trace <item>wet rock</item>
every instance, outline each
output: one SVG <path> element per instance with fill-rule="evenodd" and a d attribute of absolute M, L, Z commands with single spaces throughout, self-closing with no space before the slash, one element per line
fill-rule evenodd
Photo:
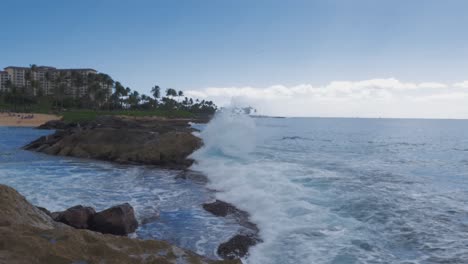
<path fill-rule="evenodd" d="M 233 237 L 226 242 L 223 243 L 218 247 L 217 254 L 221 257 L 225 259 L 234 259 L 241 258 L 247 255 L 248 251 L 250 247 L 256 245 L 259 240 L 255 236 L 243 235 L 240 234 Z"/>
<path fill-rule="evenodd" d="M 230 204 L 223 201 L 217 200 L 215 202 L 203 204 L 203 208 L 207 211 L 217 216 L 224 217 L 228 215 L 229 214 L 248 214 L 238 209 L 234 206 Z"/>
<path fill-rule="evenodd" d="M 206 203 L 202 205 L 205 210 L 217 216 L 222 217 L 226 217 L 228 216 L 233 218 L 242 226 L 251 231 L 251 233 L 258 234 L 259 230 L 257 226 L 249 220 L 250 215 L 245 211 L 241 210 L 237 208 L 233 205 L 223 201 L 215 200 L 215 202 L 210 203 Z"/>
<path fill-rule="evenodd" d="M 104 160 L 127 164 L 136 164 L 157 165 L 169 168 L 182 169 L 189 167 L 193 162 L 188 156 L 202 145 L 201 139 L 194 136 L 186 120 L 160 121 L 110 117 L 101 117 L 95 121 L 89 122 L 79 126 L 59 131 L 52 135 L 42 137 L 25 146 L 24 149 L 41 152 L 51 155 L 72 156 L 82 158 L 88 158 Z"/>
<path fill-rule="evenodd" d="M 122 235 L 126 235 L 135 231 L 138 227 L 138 223 L 135 217 L 134 211 L 132 207 L 127 203 L 115 206 L 97 213 L 92 216 L 89 221 L 89 229 L 106 234 Z"/>
<path fill-rule="evenodd" d="M 51 215 L 55 221 L 60 222 L 79 229 L 88 229 L 88 223 L 91 217 L 96 213 L 94 209 L 90 207 L 85 207 L 81 205 L 77 205 L 66 210 L 62 212 L 57 212 Z"/>
<path fill-rule="evenodd" d="M 183 263 L 192 264 L 199 263 L 240 264 L 240 261 L 215 261 L 207 259 L 187 250 L 182 249 L 163 241 L 131 239 L 127 237 L 96 233 L 88 230 L 76 229 L 61 223 L 55 222 L 45 213 L 31 204 L 15 190 L 10 187 L 0 184 L 0 263 L 16 264 L 27 263 L 47 264 L 52 263 L 117 263 L 121 264 L 160 263 Z"/>
<path fill-rule="evenodd" d="M 215 200 L 215 202 L 203 204 L 203 208 L 214 215 L 221 217 L 231 217 L 235 219 L 237 223 L 243 227 L 239 232 L 239 233 L 227 241 L 219 245 L 217 252 L 219 256 L 225 259 L 232 259 L 241 258 L 248 254 L 248 251 L 250 247 L 262 241 L 258 236 L 259 230 L 257 226 L 249 220 L 249 215 L 248 213 L 237 208 L 233 205 L 223 201 Z"/>
<path fill-rule="evenodd" d="M 205 185 L 204 184 L 208 183 L 208 178 L 204 175 L 201 173 L 194 171 L 188 170 L 184 170 L 175 177 L 177 179 L 190 180 L 196 183 Z"/>

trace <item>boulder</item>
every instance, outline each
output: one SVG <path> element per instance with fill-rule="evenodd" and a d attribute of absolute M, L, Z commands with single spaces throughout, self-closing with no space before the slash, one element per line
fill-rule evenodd
<path fill-rule="evenodd" d="M 82 229 L 88 229 L 88 223 L 91 217 L 96 213 L 94 209 L 90 207 L 85 207 L 81 205 L 77 205 L 66 210 L 62 212 L 58 212 L 54 213 L 53 218 L 56 221 L 66 224 L 75 228 Z"/>
<path fill-rule="evenodd" d="M 198 263 L 240 264 L 240 261 L 216 261 L 207 259 L 192 252 L 172 245 L 164 241 L 131 239 L 127 237 L 96 233 L 88 230 L 76 229 L 61 223 L 55 222 L 45 213 L 31 204 L 15 190 L 10 187 L 0 184 L 0 263 L 16 264 L 35 263 L 39 264 L 60 263 L 114 263 L 118 264 L 181 263 L 193 264 Z"/>
<path fill-rule="evenodd" d="M 255 236 L 247 235 L 242 235 L 240 234 L 233 237 L 226 242 L 223 243 L 218 247 L 217 254 L 221 257 L 225 259 L 236 259 L 241 258 L 247 255 L 249 248 L 257 244 L 258 240 Z"/>
<path fill-rule="evenodd" d="M 216 216 L 223 217 L 229 216 L 235 219 L 239 224 L 252 232 L 252 233 L 257 234 L 259 231 L 258 227 L 250 221 L 250 215 L 245 211 L 241 210 L 237 208 L 233 205 L 229 203 L 220 200 L 216 200 L 211 203 L 206 203 L 201 206 L 206 210 Z"/>
<path fill-rule="evenodd" d="M 118 205 L 94 214 L 89 221 L 89 229 L 95 231 L 106 234 L 110 234 L 119 235 L 123 236 L 133 232 L 138 228 L 138 223 L 135 217 L 134 211 L 132 207 L 127 203 Z"/>
<path fill-rule="evenodd" d="M 205 210 L 217 216 L 224 217 L 228 215 L 229 214 L 248 214 L 238 209 L 234 206 L 230 204 L 223 201 L 217 200 L 213 201 L 215 202 L 210 203 L 206 203 L 202 205 Z"/>
<path fill-rule="evenodd" d="M 219 245 L 217 252 L 219 256 L 225 259 L 234 259 L 241 258 L 247 255 L 250 247 L 262 241 L 259 237 L 259 230 L 257 226 L 249 220 L 249 215 L 248 213 L 237 208 L 233 205 L 223 201 L 215 200 L 214 202 L 203 204 L 203 208 L 214 215 L 221 217 L 232 217 L 239 224 L 243 227 L 238 234 L 227 241 Z"/>

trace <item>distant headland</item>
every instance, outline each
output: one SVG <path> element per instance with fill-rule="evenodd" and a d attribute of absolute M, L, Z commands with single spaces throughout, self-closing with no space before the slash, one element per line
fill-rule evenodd
<path fill-rule="evenodd" d="M 218 108 L 212 101 L 194 99 L 185 96 L 183 91 L 172 88 L 162 88 L 158 85 L 151 86 L 151 95 L 142 94 L 115 80 L 109 75 L 90 68 L 78 68 L 60 69 L 50 66 L 40 66 L 32 64 L 28 67 L 9 66 L 0 71 L 0 111 L 9 113 L 13 112 L 53 114 L 59 115 L 68 121 L 89 121 L 101 115 L 159 116 L 167 117 L 190 118 L 203 116 L 207 117 L 213 115 Z"/>

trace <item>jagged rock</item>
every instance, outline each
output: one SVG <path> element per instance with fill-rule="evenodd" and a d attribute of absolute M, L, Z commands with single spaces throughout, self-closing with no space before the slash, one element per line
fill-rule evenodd
<path fill-rule="evenodd" d="M 246 229 L 240 231 L 240 235 L 239 233 L 227 241 L 219 245 L 217 252 L 219 256 L 225 259 L 235 259 L 244 257 L 247 254 L 250 247 L 262 241 L 259 237 L 259 229 L 254 223 L 250 222 L 248 213 L 237 208 L 233 205 L 223 201 L 217 200 L 211 203 L 206 203 L 202 205 L 205 210 L 219 217 L 233 217 L 239 224 Z"/>
<path fill-rule="evenodd" d="M 186 120 L 182 121 L 175 120 L 169 121 L 146 121 L 112 117 L 102 117 L 95 121 L 76 127 L 58 131 L 52 135 L 42 137 L 25 146 L 24 149 L 41 152 L 52 155 L 72 156 L 83 158 L 90 158 L 111 161 L 122 163 L 156 165 L 172 168 L 180 169 L 189 167 L 193 161 L 187 158 L 191 153 L 202 145 L 201 139 L 194 136 Z"/>
<path fill-rule="evenodd" d="M 206 203 L 202 205 L 203 208 L 214 215 L 221 217 L 231 216 L 242 226 L 246 228 L 251 231 L 251 233 L 258 234 L 259 230 L 257 226 L 249 220 L 250 215 L 245 211 L 241 210 L 237 208 L 233 205 L 223 201 L 219 200 L 215 200 L 214 202 L 210 203 Z"/>
<path fill-rule="evenodd" d="M 48 129 L 59 130 L 63 130 L 68 129 L 74 127 L 78 126 L 77 125 L 76 123 L 67 123 L 63 121 L 59 120 L 51 120 L 37 127 L 37 129 L 43 129 L 47 130 Z"/>
<path fill-rule="evenodd" d="M 229 214 L 248 214 L 238 209 L 234 206 L 230 204 L 223 201 L 217 200 L 215 202 L 203 204 L 203 208 L 207 211 L 217 216 L 224 217 L 228 215 Z"/>
<path fill-rule="evenodd" d="M 40 210 L 49 216 L 52 217 L 52 213 L 50 211 L 43 207 L 36 206 L 36 208 Z"/>
<path fill-rule="evenodd" d="M 45 213 L 31 204 L 22 196 L 12 188 L 4 185 L 0 185 L 0 263 L 17 264 L 36 263 L 40 264 L 59 263 L 113 263 L 118 264 L 159 263 L 163 264 L 176 263 L 198 264 L 202 263 L 211 264 L 241 264 L 239 260 L 229 261 L 213 261 L 197 255 L 192 252 L 171 245 L 164 241 L 131 239 L 127 237 L 96 233 L 88 230 L 76 229 L 61 223 L 55 222 Z"/>
<path fill-rule="evenodd" d="M 56 221 L 66 224 L 75 228 L 82 229 L 88 229 L 88 223 L 91 217 L 96 213 L 94 209 L 90 207 L 85 207 L 81 205 L 77 205 L 66 210 L 62 212 L 57 212 L 53 214 L 55 215 L 49 214 L 54 217 L 52 218 Z"/>
<path fill-rule="evenodd" d="M 257 244 L 258 240 L 255 236 L 243 235 L 240 234 L 233 237 L 226 242 L 220 244 L 217 251 L 218 255 L 225 259 L 236 259 L 244 257 L 248 252 L 249 248 Z"/>
<path fill-rule="evenodd" d="M 135 231 L 138 227 L 138 223 L 135 217 L 134 211 L 132 207 L 127 203 L 115 206 L 92 215 L 89 221 L 89 229 L 99 232 L 107 234 L 122 235 L 126 235 Z"/>
<path fill-rule="evenodd" d="M 178 179 L 189 180 L 196 183 L 201 184 L 207 184 L 208 182 L 208 178 L 203 174 L 199 172 L 190 170 L 183 170 L 174 178 Z"/>

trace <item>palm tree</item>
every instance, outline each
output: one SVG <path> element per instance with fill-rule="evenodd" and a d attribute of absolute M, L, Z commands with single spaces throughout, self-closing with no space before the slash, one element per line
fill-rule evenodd
<path fill-rule="evenodd" d="M 80 90 L 81 88 L 84 84 L 84 77 L 81 73 L 74 71 L 72 71 L 71 74 L 71 82 L 74 87 L 74 89 L 71 89 L 74 91 L 74 95 L 72 95 L 76 98 L 79 98 L 80 94 Z"/>
<path fill-rule="evenodd" d="M 135 108 L 137 107 L 141 99 L 138 92 L 137 91 L 133 91 L 133 93 L 129 94 L 128 101 L 131 106 Z"/>
<path fill-rule="evenodd" d="M 154 98 L 156 99 L 160 98 L 160 88 L 157 84 L 156 86 L 152 87 L 151 92 Z"/>
<path fill-rule="evenodd" d="M 45 80 L 48 84 L 49 88 L 51 86 L 51 82 L 52 78 L 51 74 L 48 70 L 45 74 Z M 50 93 L 50 91 L 46 90 L 45 93 L 47 95 L 51 94 Z"/>
<path fill-rule="evenodd" d="M 170 97 L 168 96 L 174 97 L 178 95 L 176 90 L 172 88 L 168 88 L 166 91 L 166 96 Z"/>
<path fill-rule="evenodd" d="M 182 90 L 178 91 L 177 98 L 178 96 L 178 102 L 180 102 L 180 98 L 184 96 L 184 94 Z"/>
<path fill-rule="evenodd" d="M 28 82 L 29 80 L 29 84 L 32 89 L 32 90 L 28 92 L 32 95 L 36 95 L 36 90 L 38 87 L 39 86 L 35 79 L 35 74 L 37 70 L 37 65 L 35 64 L 30 64 L 30 68 L 26 73 L 26 78 Z"/>
<path fill-rule="evenodd" d="M 99 73 L 98 76 L 98 78 L 102 87 L 102 89 L 106 88 L 108 90 L 103 92 L 105 96 L 103 99 L 107 100 L 111 93 L 111 89 L 108 88 L 111 88 L 114 84 L 114 80 L 108 75 L 103 73 Z"/>
<path fill-rule="evenodd" d="M 123 100 L 120 98 L 126 94 L 126 91 L 124 87 L 119 81 L 115 82 L 114 88 L 113 101 L 121 106 L 119 107 L 122 108 L 122 106 Z"/>
<path fill-rule="evenodd" d="M 53 81 L 54 85 L 54 94 L 53 92 L 55 99 L 57 108 L 59 106 L 59 102 L 60 102 L 60 106 L 63 107 L 63 97 L 65 93 L 66 88 L 65 79 L 65 74 L 62 72 L 58 72 L 54 77 Z"/>

